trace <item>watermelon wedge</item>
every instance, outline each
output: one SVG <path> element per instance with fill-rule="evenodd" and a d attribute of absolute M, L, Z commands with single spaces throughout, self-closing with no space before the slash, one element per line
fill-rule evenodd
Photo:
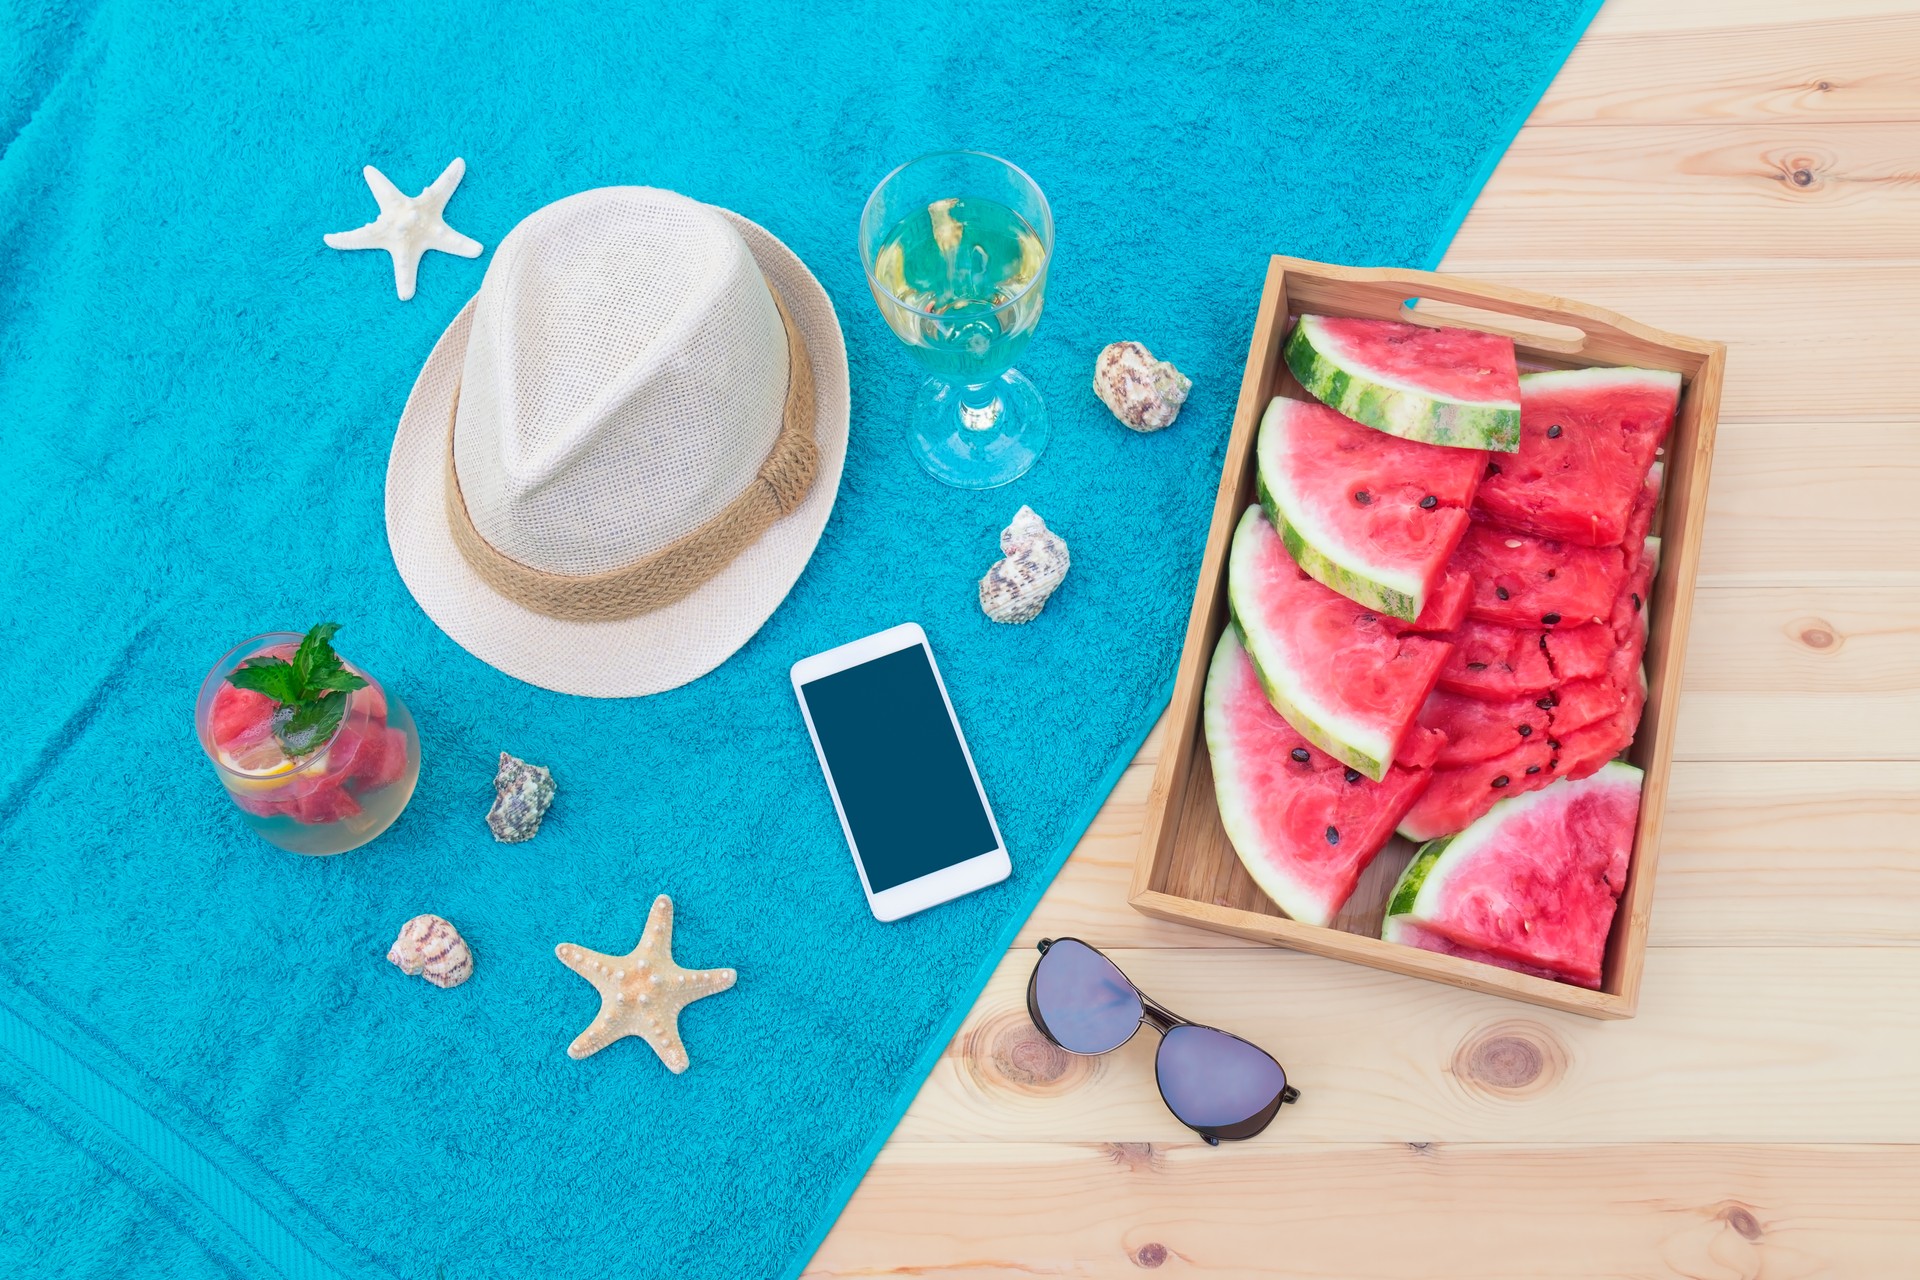
<path fill-rule="evenodd" d="M 1504 755 L 1531 739 L 1544 743 L 1550 736 L 1549 712 L 1529 696 L 1491 702 L 1438 687 L 1428 698 L 1418 717 L 1419 725 L 1443 734 L 1446 740 L 1434 763 L 1441 768 L 1454 768 Z M 1601 707 L 1590 719 L 1597 720 L 1617 709 L 1617 705 Z"/>
<path fill-rule="evenodd" d="M 1674 419 L 1681 383 L 1678 373 L 1631 368 L 1599 368 L 1532 373 L 1518 378 L 1522 422 L 1516 456 L 1490 463 L 1476 499 L 1477 511 L 1495 522 L 1547 538 L 1594 546 L 1617 546 L 1628 540 L 1630 511 Z"/>
<path fill-rule="evenodd" d="M 1313 397 L 1360 423 L 1395 436 L 1434 445 L 1512 453 L 1519 447 L 1521 431 L 1520 383 L 1511 339 L 1462 328 L 1435 328 L 1390 321 L 1302 315 L 1287 342 L 1283 356 L 1296 379 Z"/>
<path fill-rule="evenodd" d="M 1624 883 L 1638 817 L 1643 779 L 1640 769 L 1616 761 L 1583 780 L 1564 780 L 1542 790 L 1503 801 L 1460 834 L 1424 846 L 1404 873 L 1389 902 L 1388 913 L 1474 951 L 1564 975 L 1566 981 L 1593 988 L 1600 986 L 1605 946 Z"/>
<path fill-rule="evenodd" d="M 1427 783 L 1426 769 L 1395 765 L 1382 782 L 1371 781 L 1311 746 L 1275 711 L 1233 627 L 1225 628 L 1211 662 L 1203 705 L 1203 721 L 1222 824 L 1232 845 L 1256 883 L 1289 917 L 1326 926 L 1351 894 L 1365 868 L 1393 834 L 1393 828 Z M 1438 747 L 1438 738 L 1423 734 L 1421 747 L 1429 753 Z"/>
<path fill-rule="evenodd" d="M 1555 763 L 1559 749 L 1558 739 L 1538 734 L 1517 742 L 1505 752 L 1489 758 L 1433 769 L 1429 785 L 1398 825 L 1399 834 L 1415 842 L 1432 840 L 1462 831 L 1508 797 L 1547 786 L 1558 777 Z"/>
<path fill-rule="evenodd" d="M 1474 586 L 1469 617 L 1515 627 L 1554 628 L 1607 620 L 1628 571 L 1628 562 L 1618 547 L 1589 547 L 1554 541 L 1477 522 L 1466 532 L 1452 565 L 1470 575 Z"/>
<path fill-rule="evenodd" d="M 1451 646 L 1437 638 L 1403 633 L 1399 625 L 1317 583 L 1297 566 L 1258 506 L 1249 506 L 1237 528 L 1227 561 L 1230 610 L 1249 656 L 1274 707 L 1303 736 L 1327 754 L 1377 782 L 1385 778 L 1423 702 L 1434 686 Z"/>
<path fill-rule="evenodd" d="M 1416 947 L 1441 954 L 1455 956 L 1555 981 L 1566 981 L 1565 976 L 1552 970 L 1524 964 L 1458 944 L 1442 935 L 1411 922 L 1407 915 L 1387 915 L 1383 921 L 1382 938 L 1387 941 Z"/>
<path fill-rule="evenodd" d="M 1410 623 L 1419 618 L 1444 574 L 1447 562 L 1468 527 L 1468 509 L 1485 460 L 1479 451 L 1441 448 L 1396 438 L 1364 426 L 1323 405 L 1277 396 L 1264 415 L 1257 446 L 1259 495 L 1269 517 L 1295 561 L 1315 580 L 1363 605 Z"/>
<path fill-rule="evenodd" d="M 1544 631 L 1519 629 L 1469 618 L 1445 637 L 1454 643 L 1438 679 L 1439 688 L 1497 702 L 1523 696 L 1538 697 L 1553 688 L 1556 676 L 1548 656 Z M 1605 643 L 1611 648 L 1610 632 Z"/>

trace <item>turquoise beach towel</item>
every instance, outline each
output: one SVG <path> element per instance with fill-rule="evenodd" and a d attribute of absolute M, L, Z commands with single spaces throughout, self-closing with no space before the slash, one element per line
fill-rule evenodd
<path fill-rule="evenodd" d="M 1008 8 L 939 0 L 908 5 L 156 3 L 14 0 L 0 14 L 0 407 L 10 481 L 0 493 L 0 684 L 6 724 L 0 823 L 0 1274 L 66 1277 L 769 1277 L 800 1270 L 1015 931 L 1166 701 L 1267 254 L 1359 263 L 1433 264 L 1499 153 L 1590 17 L 1590 0 L 1146 5 L 1049 0 Z M 479 283 L 488 261 L 429 255 L 413 302 L 397 303 L 385 255 L 326 250 L 319 237 L 371 219 L 363 163 L 416 192 L 459 155 L 469 164 L 448 221 L 490 247 L 534 208 L 593 185 L 648 183 L 741 211 L 809 262 L 839 308 L 854 380 L 851 446 L 836 509 L 810 567 L 764 630 L 718 672 L 668 695 L 608 704 L 515 684 L 457 649 L 415 607 L 387 557 L 381 489 L 394 422 L 429 347 Z M 965 144 L 1012 157 L 1048 191 L 1059 227 L 1047 312 L 1023 367 L 1050 400 L 1055 442 L 1034 473 L 1004 491 L 964 494 L 926 480 L 900 438 L 917 371 L 871 307 L 854 246 L 860 204 L 889 168 L 923 151 Z M 1014 858 L 1009 883 L 892 926 L 869 917 L 785 676 L 796 658 L 907 619 L 930 633 Z M 241 637 L 339 620 L 341 649 L 407 700 L 422 728 L 425 768 L 410 810 L 375 844 L 336 859 L 303 859 L 265 846 L 242 827 L 194 742 L 191 705 L 202 673 Z M 681 962 L 738 968 L 738 987 L 686 1012 L 692 1070 L 675 1078 L 636 1040 L 576 1063 L 563 1050 L 599 1007 L 592 989 L 553 958 L 556 942 L 626 951 L 658 891 L 674 895 Z M 1030 503 L 1072 545 L 1073 573 L 1037 622 L 1000 628 L 980 616 L 973 591 L 1018 506 Z M 1195 380 L 1179 422 L 1150 437 L 1124 431 L 1087 389 L 1096 350 L 1138 338 Z M 537 840 L 497 845 L 482 822 L 500 749 L 553 768 L 561 796 Z M 473 980 L 440 992 L 383 961 L 400 923 L 424 911 L 453 919 L 475 950 Z"/>

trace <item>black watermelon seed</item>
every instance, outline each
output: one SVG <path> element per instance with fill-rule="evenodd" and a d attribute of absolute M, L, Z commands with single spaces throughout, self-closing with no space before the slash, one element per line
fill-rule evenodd
<path fill-rule="evenodd" d="M 1486 466 L 1486 469 L 1484 474 L 1487 479 L 1501 474 L 1501 468 L 1497 463 L 1489 461 Z"/>
<path fill-rule="evenodd" d="M 1561 743 L 1557 740 L 1549 739 L 1548 744 L 1552 750 L 1557 751 L 1561 749 Z"/>
<path fill-rule="evenodd" d="M 1499 600 L 1505 601 L 1510 598 L 1510 594 L 1505 587 L 1496 586 L 1496 595 Z"/>
<path fill-rule="evenodd" d="M 1506 775 L 1499 775 L 1492 780 L 1491 785 L 1494 788 L 1502 788 L 1509 785 L 1510 778 Z"/>
<path fill-rule="evenodd" d="M 1552 612 L 1543 616 L 1542 620 L 1543 624 L 1550 626 L 1558 624 L 1561 620 L 1561 615 L 1557 612 Z"/>
<path fill-rule="evenodd" d="M 1537 765 L 1531 765 L 1526 768 L 1526 773 L 1530 775 L 1535 774 L 1541 771 L 1541 766 Z"/>
<path fill-rule="evenodd" d="M 1550 693 L 1545 696 L 1537 700 L 1535 705 L 1539 708 L 1545 710 L 1549 710 L 1557 706 L 1557 698 L 1555 694 Z"/>
<path fill-rule="evenodd" d="M 1484 662 L 1473 661 L 1466 664 L 1467 670 L 1478 671 L 1486 669 L 1488 664 Z"/>
<path fill-rule="evenodd" d="M 1642 601 L 1640 595 L 1637 593 L 1631 593 L 1631 599 L 1635 612 L 1639 612 L 1642 607 Z"/>
<path fill-rule="evenodd" d="M 1538 647 L 1544 652 L 1548 652 L 1547 636 L 1543 633 L 1538 636 L 1537 641 Z"/>
<path fill-rule="evenodd" d="M 1358 771 L 1348 767 L 1345 771 L 1345 781 L 1350 784 L 1360 781 L 1362 776 Z"/>
<path fill-rule="evenodd" d="M 1432 495 L 1427 495 L 1420 500 L 1419 505 L 1421 509 L 1431 510 L 1438 506 L 1438 500 L 1436 496 Z"/>
<path fill-rule="evenodd" d="M 1518 732 L 1520 736 L 1525 737 L 1530 736 L 1533 731 L 1532 725 L 1523 724 L 1518 726 Z"/>
<path fill-rule="evenodd" d="M 1355 492 L 1353 496 L 1355 502 L 1363 506 L 1371 503 L 1372 499 L 1372 495 L 1366 490 L 1362 489 Z"/>
<path fill-rule="evenodd" d="M 1339 833 L 1336 827 L 1330 825 L 1326 828 L 1325 837 L 1327 841 L 1330 845 L 1338 845 L 1340 838 Z"/>
<path fill-rule="evenodd" d="M 1555 579 L 1557 574 L 1557 570 L 1550 568 L 1545 571 L 1545 578 L 1550 581 Z"/>
<path fill-rule="evenodd" d="M 1306 763 L 1310 760 L 1310 754 L 1306 748 L 1302 747 L 1295 747 L 1290 753 L 1292 759 L 1297 762 Z"/>
<path fill-rule="evenodd" d="M 1557 423 L 1548 427 L 1546 434 L 1549 439 L 1557 439 L 1562 435 L 1563 427 Z"/>

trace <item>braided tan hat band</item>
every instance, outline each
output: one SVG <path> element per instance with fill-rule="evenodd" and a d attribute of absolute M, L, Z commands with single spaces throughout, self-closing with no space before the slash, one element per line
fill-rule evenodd
<path fill-rule="evenodd" d="M 778 291 L 768 283 L 788 337 L 789 375 L 781 430 L 754 479 L 739 496 L 702 525 L 633 564 L 589 575 L 566 575 L 533 568 L 507 556 L 487 542 L 472 523 L 454 466 L 453 429 L 459 398 L 457 387 L 451 407 L 445 463 L 446 512 L 454 543 L 469 566 L 493 591 L 538 614 L 570 622 L 609 622 L 633 618 L 675 604 L 715 577 L 780 519 L 798 508 L 812 487 L 820 460 L 815 435 L 815 385 L 807 345 Z"/>

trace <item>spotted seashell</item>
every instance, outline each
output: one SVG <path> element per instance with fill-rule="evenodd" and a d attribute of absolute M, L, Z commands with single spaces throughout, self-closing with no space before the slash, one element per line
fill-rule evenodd
<path fill-rule="evenodd" d="M 487 816 L 487 822 L 497 842 L 523 842 L 536 835 L 557 790 L 550 771 L 546 768 L 529 764 L 502 751 L 495 780 L 496 798 Z"/>
<path fill-rule="evenodd" d="M 1132 340 L 1111 343 L 1097 356 L 1093 384 L 1097 395 L 1124 425 L 1138 432 L 1154 432 L 1174 422 L 1191 389 L 1191 380 L 1170 363 L 1156 360 L 1145 346 Z"/>
<path fill-rule="evenodd" d="M 999 538 L 1006 557 L 995 563 L 979 583 L 979 604 L 988 618 L 999 623 L 1022 624 L 1036 617 L 1067 574 L 1071 562 L 1066 542 L 1051 531 L 1030 507 L 1022 506 Z"/>
<path fill-rule="evenodd" d="M 420 976 L 440 988 L 450 988 L 462 984 L 473 972 L 473 961 L 470 950 L 456 928 L 444 918 L 431 914 L 422 914 L 405 923 L 386 958 L 406 974 Z"/>

